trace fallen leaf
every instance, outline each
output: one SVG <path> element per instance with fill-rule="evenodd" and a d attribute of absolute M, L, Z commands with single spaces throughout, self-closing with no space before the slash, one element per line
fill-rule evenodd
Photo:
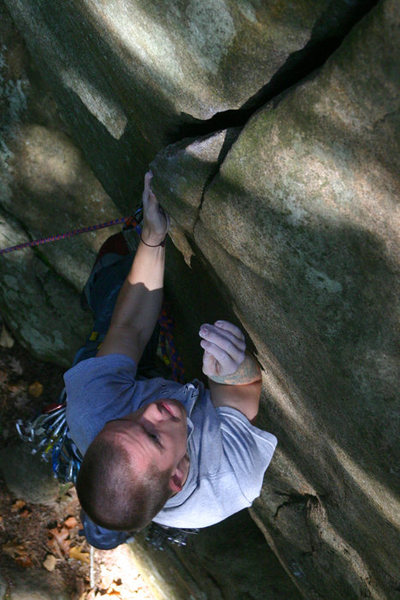
<path fill-rule="evenodd" d="M 54 569 L 57 563 L 57 560 L 55 556 L 51 554 L 47 554 L 45 561 L 43 563 L 43 567 L 49 571 L 50 572 L 52 572 Z"/>
<path fill-rule="evenodd" d="M 4 348 L 12 348 L 14 344 L 14 340 L 4 325 L 0 328 L 0 346 Z"/>
<path fill-rule="evenodd" d="M 11 369 L 15 374 L 22 375 L 23 371 L 21 364 L 15 357 L 12 357 L 10 361 L 10 367 Z"/>
<path fill-rule="evenodd" d="M 120 590 L 117 589 L 118 586 L 121 586 L 122 582 L 120 579 L 116 581 L 114 580 L 106 591 L 107 596 L 120 596 L 121 594 Z"/>
<path fill-rule="evenodd" d="M 55 554 L 58 558 L 63 559 L 64 557 L 63 553 L 61 551 L 60 547 L 57 542 L 53 537 L 52 539 L 48 540 L 47 545 L 50 551 Z"/>
<path fill-rule="evenodd" d="M 15 399 L 14 403 L 16 407 L 16 408 L 20 409 L 25 407 L 30 401 L 26 393 L 24 392 L 23 392 Z"/>
<path fill-rule="evenodd" d="M 78 522 L 76 518 L 73 516 L 69 516 L 64 522 L 64 526 L 65 526 L 69 529 L 71 529 L 78 526 Z"/>
<path fill-rule="evenodd" d="M 24 568 L 28 568 L 33 566 L 33 563 L 31 559 L 28 555 L 22 555 L 17 557 L 16 556 L 15 560 L 18 565 L 24 567 Z"/>
<path fill-rule="evenodd" d="M 10 541 L 5 544 L 3 544 L 2 549 L 3 552 L 15 560 L 20 566 L 25 567 L 29 567 L 33 566 L 32 560 L 28 555 L 27 550 L 23 544 L 19 544 L 15 541 Z"/>
<path fill-rule="evenodd" d="M 26 502 L 24 500 L 20 499 L 17 499 L 13 504 L 11 508 L 12 512 L 17 512 L 21 510 L 26 506 Z"/>
<path fill-rule="evenodd" d="M 69 555 L 70 543 L 67 538 L 69 537 L 69 530 L 65 527 L 60 528 L 55 528 L 48 530 L 50 537 L 48 542 L 49 548 L 57 554 L 61 558 L 65 556 Z"/>
<path fill-rule="evenodd" d="M 29 386 L 28 391 L 30 395 L 36 398 L 40 397 L 43 392 L 43 386 L 40 382 L 36 381 L 30 385 Z"/>
<path fill-rule="evenodd" d="M 30 516 L 32 511 L 27 508 L 25 509 L 21 512 L 19 516 L 22 518 L 26 518 Z"/>
<path fill-rule="evenodd" d="M 13 558 L 14 558 L 19 554 L 25 551 L 26 551 L 23 545 L 21 544 L 17 544 L 17 543 L 10 540 L 10 541 L 2 545 L 2 551 Z"/>
<path fill-rule="evenodd" d="M 82 552 L 82 547 L 78 548 L 79 547 L 71 547 L 69 551 L 69 557 L 79 561 L 88 563 L 90 562 L 89 553 L 85 552 Z"/>
<path fill-rule="evenodd" d="M 13 396 L 14 396 L 21 393 L 25 390 L 26 384 L 22 383 L 20 384 L 8 384 L 7 387 L 8 392 Z"/>

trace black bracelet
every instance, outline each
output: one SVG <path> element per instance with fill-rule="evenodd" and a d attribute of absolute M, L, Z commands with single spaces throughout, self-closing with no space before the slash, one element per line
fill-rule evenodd
<path fill-rule="evenodd" d="M 140 235 L 140 239 L 142 242 L 144 244 L 149 247 L 160 247 L 158 246 L 164 247 L 166 242 L 166 238 L 160 243 L 155 245 L 151 245 L 144 241 L 142 237 L 142 235 Z"/>

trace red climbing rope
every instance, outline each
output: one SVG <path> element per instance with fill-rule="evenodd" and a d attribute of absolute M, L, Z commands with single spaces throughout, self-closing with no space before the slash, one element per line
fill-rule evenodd
<path fill-rule="evenodd" d="M 29 247 L 33 247 L 67 238 L 73 237 L 73 236 L 101 229 L 115 225 L 128 222 L 133 217 L 123 217 L 103 223 L 81 228 L 67 232 L 50 236 L 48 237 L 19 244 L 8 248 L 0 249 L 0 255 L 8 253 Z"/>

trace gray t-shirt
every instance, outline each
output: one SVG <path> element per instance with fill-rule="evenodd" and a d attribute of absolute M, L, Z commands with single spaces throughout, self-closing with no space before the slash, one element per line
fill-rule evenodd
<path fill-rule="evenodd" d="M 136 363 L 126 355 L 111 354 L 103 357 L 87 359 L 66 372 L 64 376 L 67 394 L 67 419 L 72 437 L 82 454 L 108 421 L 122 417 L 151 402 L 163 397 L 176 399 L 184 405 L 188 416 L 188 453 L 190 461 L 189 473 L 182 490 L 168 501 L 153 520 L 160 524 L 182 528 L 205 527 L 216 523 L 250 505 L 260 492 L 264 474 L 273 455 L 277 442 L 276 437 L 251 425 L 245 416 L 235 409 L 228 407 L 214 407 L 210 399 L 210 392 L 198 381 L 184 385 L 160 378 L 136 380 Z"/>

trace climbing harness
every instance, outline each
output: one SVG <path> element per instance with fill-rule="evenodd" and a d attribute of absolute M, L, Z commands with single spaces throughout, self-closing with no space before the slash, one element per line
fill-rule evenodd
<path fill-rule="evenodd" d="M 25 423 L 21 420 L 17 421 L 16 428 L 21 440 L 32 444 L 32 454 L 39 454 L 43 461 L 51 462 L 54 477 L 61 483 L 71 483 L 75 484 L 83 458 L 79 450 L 71 437 L 66 419 L 66 392 L 64 388 L 57 403 L 49 406 L 31 422 Z M 170 368 L 173 380 L 183 383 L 184 379 L 184 371 L 182 361 L 175 346 L 173 330 L 174 324 L 173 318 L 165 303 L 159 319 L 160 333 L 159 345 L 163 362 Z M 30 246 L 34 246 L 120 223 L 124 222 L 124 229 L 134 229 L 140 236 L 141 226 L 142 207 L 139 207 L 132 216 L 89 227 L 0 250 L 2 254 Z M 177 529 L 159 525 L 152 523 L 147 533 L 146 540 L 154 547 L 163 550 L 167 541 L 182 546 L 186 545 L 189 535 L 197 533 L 198 529 Z M 79 362 L 79 352 L 74 363 Z M 126 539 L 131 536 L 127 532 Z M 95 339 L 97 345 L 99 340 Z"/>

